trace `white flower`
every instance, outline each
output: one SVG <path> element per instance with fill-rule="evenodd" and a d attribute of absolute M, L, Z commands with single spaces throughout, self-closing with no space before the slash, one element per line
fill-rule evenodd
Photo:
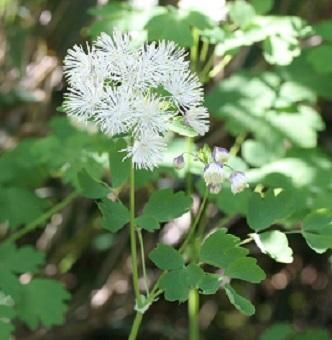
<path fill-rule="evenodd" d="M 168 126 L 168 122 L 170 117 L 170 113 L 162 109 L 163 104 L 156 96 L 150 95 L 149 96 L 138 98 L 135 103 L 135 113 L 133 116 L 133 121 L 134 127 L 133 129 L 134 135 L 139 137 L 143 135 L 158 134 L 163 134 L 167 130 Z"/>
<path fill-rule="evenodd" d="M 213 20 L 217 22 L 224 20 L 225 20 L 228 11 L 227 8 L 226 4 L 226 0 L 180 0 L 178 4 L 179 8 L 189 10 L 200 12 L 209 17 Z"/>
<path fill-rule="evenodd" d="M 80 89 L 73 87 L 68 89 L 68 91 L 65 95 L 65 100 L 63 104 L 64 109 L 68 115 L 78 118 L 80 120 L 88 120 L 95 115 L 95 111 L 98 104 L 103 94 L 103 90 L 101 86 L 94 86 L 88 83 L 81 83 Z"/>
<path fill-rule="evenodd" d="M 204 135 L 208 132 L 209 128 L 209 114 L 206 108 L 201 106 L 199 107 L 193 107 L 186 111 L 184 117 L 186 123 L 191 127 L 200 135 Z"/>
<path fill-rule="evenodd" d="M 212 153 L 213 158 L 215 162 L 222 164 L 228 161 L 229 157 L 229 153 L 227 149 L 221 147 L 215 146 Z"/>
<path fill-rule="evenodd" d="M 224 180 L 225 178 L 225 174 L 223 166 L 217 163 L 213 162 L 207 165 L 204 170 L 203 176 L 205 181 L 208 186 L 211 185 L 217 185 L 221 184 Z"/>
<path fill-rule="evenodd" d="M 82 46 L 75 45 L 73 48 L 68 50 L 67 55 L 64 60 L 64 74 L 68 81 L 74 86 L 81 87 L 81 84 L 87 81 L 93 85 L 98 87 L 98 85 L 104 81 L 106 73 L 105 65 L 101 60 L 101 56 L 96 51 L 94 47 L 91 48 L 87 43 L 87 52 L 85 52 Z"/>
<path fill-rule="evenodd" d="M 116 32 L 110 36 L 105 33 L 101 34 L 93 44 L 85 49 L 76 45 L 69 50 L 64 62 L 64 73 L 69 85 L 63 106 L 66 112 L 84 122 L 93 121 L 102 132 L 110 136 L 125 135 L 134 140 L 134 144 L 126 149 L 128 153 L 127 157 L 131 157 L 137 168 L 151 169 L 159 164 L 166 146 L 163 137 L 170 128 L 169 120 L 183 115 L 186 123 L 202 135 L 206 133 L 209 126 L 207 110 L 201 106 L 203 101 L 203 89 L 198 77 L 191 72 L 186 52 L 183 48 L 179 48 L 175 43 L 163 41 L 147 44 L 134 39 L 132 35 Z"/>
<path fill-rule="evenodd" d="M 135 140 L 133 145 L 122 151 L 127 151 L 127 156 L 124 158 L 132 157 L 132 161 L 138 169 L 146 169 L 150 170 L 159 165 L 163 158 L 163 154 L 166 149 L 166 144 L 164 140 L 161 136 L 157 135 L 144 135 L 139 139 Z"/>
<path fill-rule="evenodd" d="M 153 42 L 145 46 L 143 50 L 141 64 L 138 71 L 141 73 L 141 79 L 146 83 L 151 86 L 151 85 L 157 87 L 164 84 L 168 80 L 169 76 L 177 72 L 183 72 L 189 68 L 189 62 L 185 60 L 187 53 L 183 48 L 180 48 L 173 42 L 162 41 L 157 43 Z"/>
<path fill-rule="evenodd" d="M 247 180 L 245 174 L 242 172 L 236 171 L 232 173 L 229 180 L 230 180 L 231 186 L 231 191 L 235 194 L 241 192 L 248 187 Z"/>
<path fill-rule="evenodd" d="M 182 107 L 186 108 L 199 105 L 203 99 L 203 90 L 200 82 L 197 76 L 193 74 L 188 70 L 184 72 L 176 72 L 169 74 L 168 78 L 163 84 L 164 88 L 174 97 L 175 103 Z"/>
<path fill-rule="evenodd" d="M 108 135 L 112 136 L 123 133 L 127 132 L 132 125 L 134 112 L 133 101 L 132 95 L 130 90 L 123 86 L 115 89 L 109 87 L 105 92 L 100 102 L 96 109 L 96 114 L 95 121 L 99 124 L 101 131 Z"/>
<path fill-rule="evenodd" d="M 108 34 L 102 32 L 95 43 L 95 47 L 103 58 L 101 63 L 105 63 L 108 71 L 108 77 L 115 82 L 119 81 L 123 83 L 128 81 L 127 85 L 132 84 L 136 79 L 136 75 L 135 68 L 137 68 L 140 57 L 140 51 L 135 45 L 131 36 L 131 35 L 118 32 L 114 32 L 112 36 L 106 35 Z"/>

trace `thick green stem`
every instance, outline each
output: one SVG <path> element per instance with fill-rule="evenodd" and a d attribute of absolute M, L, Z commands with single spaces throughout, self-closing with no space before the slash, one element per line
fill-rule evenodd
<path fill-rule="evenodd" d="M 199 295 L 197 289 L 192 289 L 189 294 L 188 305 L 189 326 L 189 340 L 199 340 Z"/>
<path fill-rule="evenodd" d="M 144 314 L 137 312 L 132 326 L 130 334 L 128 340 L 135 340 L 137 337 L 142 320 Z"/>
<path fill-rule="evenodd" d="M 135 179 L 134 166 L 135 165 L 131 164 L 130 171 L 130 236 L 131 258 L 131 263 L 133 286 L 135 294 L 136 301 L 139 302 L 140 297 L 138 279 L 138 275 L 137 252 L 136 230 L 135 217 Z"/>
<path fill-rule="evenodd" d="M 56 213 L 61 210 L 72 202 L 79 194 L 77 192 L 73 192 L 67 196 L 64 200 L 54 206 L 49 210 L 43 214 L 34 221 L 28 224 L 17 232 L 11 235 L 7 240 L 10 241 L 14 241 L 20 238 L 36 229 L 43 224 L 49 219 Z"/>

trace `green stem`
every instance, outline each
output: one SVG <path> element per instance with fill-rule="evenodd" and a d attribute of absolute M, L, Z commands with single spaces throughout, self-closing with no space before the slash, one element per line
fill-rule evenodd
<path fill-rule="evenodd" d="M 197 28 L 193 28 L 192 32 L 193 38 L 193 45 L 191 48 L 190 56 L 191 58 L 192 67 L 193 71 L 196 71 L 197 66 L 198 54 L 199 40 L 199 36 L 200 34 L 198 29 Z"/>
<path fill-rule="evenodd" d="M 197 289 L 193 289 L 189 291 L 188 306 L 189 326 L 189 340 L 199 340 L 199 295 Z"/>
<path fill-rule="evenodd" d="M 7 241 L 14 241 L 31 232 L 36 229 L 41 225 L 43 224 L 56 213 L 61 210 L 72 202 L 79 194 L 77 192 L 73 192 L 67 196 L 64 200 L 54 206 L 49 210 L 43 214 L 34 221 L 26 225 L 26 226 L 15 233 L 8 237 Z"/>
<path fill-rule="evenodd" d="M 193 140 L 191 137 L 187 137 L 187 141 L 186 139 L 187 144 L 186 146 L 188 157 L 186 169 L 187 194 L 190 195 L 192 194 L 192 176 L 190 168 L 191 168 L 192 153 L 193 145 Z"/>
<path fill-rule="evenodd" d="M 206 187 L 203 199 L 198 212 L 192 225 L 181 247 L 180 248 L 180 252 L 184 252 L 183 251 L 191 240 L 195 232 L 201 218 L 203 212 L 205 208 L 206 202 L 207 204 L 208 194 L 208 190 Z"/>
<path fill-rule="evenodd" d="M 140 297 L 139 287 L 138 280 L 138 275 L 137 252 L 136 232 L 135 217 L 135 172 L 133 162 L 130 168 L 130 236 L 131 258 L 131 263 L 133 286 L 135 294 L 136 301 L 138 304 Z"/>
<path fill-rule="evenodd" d="M 233 146 L 231 147 L 230 152 L 231 155 L 236 156 L 237 154 L 240 150 L 242 144 L 245 140 L 248 134 L 247 132 L 241 132 L 237 137 Z"/>
<path fill-rule="evenodd" d="M 132 326 L 130 334 L 128 340 L 135 340 L 137 337 L 142 320 L 144 314 L 137 312 Z"/>
<path fill-rule="evenodd" d="M 203 43 L 202 48 L 200 54 L 200 62 L 202 63 L 206 60 L 209 48 L 209 42 L 205 40 L 203 40 Z"/>
<path fill-rule="evenodd" d="M 137 231 L 138 239 L 140 247 L 140 251 L 142 267 L 143 276 L 145 288 L 147 295 L 149 295 L 149 291 L 147 279 L 146 268 L 145 258 L 144 243 L 142 235 L 142 232 L 139 228 Z"/>

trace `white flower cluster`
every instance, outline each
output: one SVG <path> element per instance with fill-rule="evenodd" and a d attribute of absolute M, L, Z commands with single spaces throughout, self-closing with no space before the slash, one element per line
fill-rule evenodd
<path fill-rule="evenodd" d="M 163 41 L 137 46 L 130 35 L 117 32 L 110 36 L 103 32 L 91 46 L 87 46 L 86 51 L 80 46 L 76 45 L 69 50 L 64 62 L 64 73 L 69 85 L 68 90 L 65 96 L 64 108 L 68 115 L 78 118 L 84 121 L 94 121 L 102 132 L 110 136 L 123 135 L 131 136 L 132 143 L 125 150 L 137 168 L 152 169 L 160 163 L 166 147 L 165 134 L 169 129 L 172 120 L 182 117 L 184 124 L 188 125 L 200 135 L 204 135 L 209 130 L 209 115 L 203 104 L 203 89 L 197 76 L 191 73 L 184 49 L 178 47 L 175 43 Z"/>
<path fill-rule="evenodd" d="M 212 153 L 212 157 L 213 161 L 207 164 L 204 170 L 203 176 L 206 184 L 208 188 L 211 193 L 219 193 L 222 188 L 222 185 L 226 178 L 225 170 L 224 167 L 229 165 L 226 164 L 229 158 L 229 153 L 227 149 L 221 147 L 215 146 Z M 230 183 L 231 191 L 235 194 L 241 192 L 248 187 L 247 181 L 246 177 L 244 173 L 239 171 L 233 171 L 228 179 Z"/>

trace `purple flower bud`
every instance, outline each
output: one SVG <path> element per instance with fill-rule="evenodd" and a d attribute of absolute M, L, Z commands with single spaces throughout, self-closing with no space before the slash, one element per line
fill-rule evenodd
<path fill-rule="evenodd" d="M 185 163 L 183 154 L 182 154 L 178 156 L 173 159 L 173 163 L 174 165 L 177 169 L 181 169 L 183 168 Z"/>
<path fill-rule="evenodd" d="M 215 146 L 212 153 L 212 156 L 215 162 L 222 164 L 223 164 L 228 161 L 229 157 L 229 154 L 228 150 L 222 147 Z"/>
<path fill-rule="evenodd" d="M 217 194 L 221 191 L 222 187 L 222 185 L 220 184 L 210 184 L 209 186 L 208 184 L 208 189 L 210 193 Z"/>
<path fill-rule="evenodd" d="M 230 181 L 231 187 L 231 191 L 235 194 L 241 192 L 246 188 L 248 187 L 247 180 L 245 174 L 242 172 L 236 171 L 232 173 L 229 179 Z"/>
<path fill-rule="evenodd" d="M 225 174 L 223 166 L 217 163 L 213 162 L 207 165 L 204 170 L 203 176 L 207 186 L 213 185 L 217 185 L 221 184 L 224 180 L 225 176 Z"/>

